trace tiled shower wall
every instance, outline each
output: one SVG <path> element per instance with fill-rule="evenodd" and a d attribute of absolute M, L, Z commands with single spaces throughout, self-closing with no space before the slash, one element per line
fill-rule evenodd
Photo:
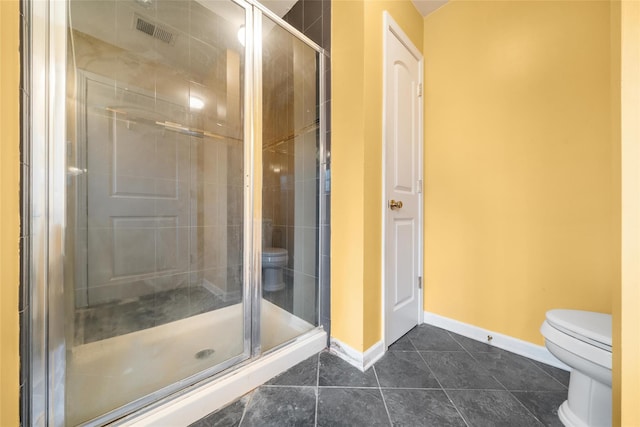
<path fill-rule="evenodd" d="M 156 120 L 165 120 L 213 133 L 220 133 L 229 139 L 189 137 L 178 133 L 160 132 L 154 144 L 165 143 L 167 155 L 154 161 L 153 155 L 132 152 L 124 158 L 139 159 L 130 165 L 135 170 L 123 174 L 136 177 L 136 189 L 143 182 L 162 181 L 162 173 L 155 172 L 154 165 L 158 162 L 171 172 L 170 187 L 178 192 L 172 197 L 176 200 L 163 215 L 179 215 L 177 224 L 128 230 L 123 236 L 132 240 L 121 247 L 104 246 L 111 234 L 118 235 L 114 227 L 97 230 L 89 229 L 89 262 L 98 259 L 109 265 L 110 257 L 114 259 L 113 277 L 106 281 L 89 276 L 89 305 L 113 301 L 180 287 L 206 285 L 226 298 L 239 298 L 242 272 L 243 153 L 241 145 L 240 106 L 228 101 L 225 118 L 218 117 L 215 106 L 199 111 L 189 111 L 185 94 L 196 93 L 213 104 L 213 100 L 240 99 L 239 78 L 242 66 L 237 53 L 229 49 L 223 54 L 218 54 L 215 47 L 191 36 L 183 38 L 190 44 L 197 44 L 200 53 L 205 52 L 210 61 L 196 68 L 185 66 L 183 70 L 174 64 L 148 60 L 140 53 L 126 51 L 78 31 L 73 31 L 76 65 L 79 69 L 111 78 L 117 76 L 118 85 L 125 85 L 123 99 L 116 90 L 113 100 L 105 101 L 106 105 L 122 105 L 135 111 L 144 111 Z M 137 141 L 143 139 L 145 129 L 128 125 L 118 134 L 122 139 L 129 131 Z M 100 198 L 94 197 L 93 212 L 108 211 L 98 204 Z M 96 145 L 115 148 L 115 141 L 105 141 Z M 237 75 L 235 86 L 226 80 L 227 75 Z M 188 22 L 189 9 L 184 8 L 179 10 L 185 16 L 182 20 Z M 109 268 L 89 268 L 89 271 L 110 271 Z M 205 18 L 215 22 L 216 16 L 210 12 Z M 100 231 L 104 233 L 92 240 L 91 235 Z M 88 224 L 96 224 L 96 219 L 90 216 Z M 197 12 L 203 17 L 207 12 L 203 9 Z M 89 169 L 96 173 L 96 167 L 89 164 Z M 159 215 L 163 208 L 156 202 Z M 79 306 L 88 305 L 78 298 Z M 179 17 L 174 17 L 175 25 L 179 24 Z M 194 69 L 204 69 L 198 75 Z M 133 269 L 140 274 L 128 273 Z M 82 231 L 77 227 L 69 231 Z M 72 89 L 74 81 L 67 84 Z M 140 75 L 150 76 L 143 80 Z M 87 293 L 81 289 L 78 294 Z M 126 279 L 114 280 L 121 276 Z"/>
<path fill-rule="evenodd" d="M 331 63 L 330 59 L 331 43 L 331 0 L 299 0 L 283 18 L 287 22 L 325 49 L 325 68 L 324 73 L 325 93 L 324 104 L 320 106 L 325 108 L 325 153 L 320 168 L 325 170 L 324 181 L 319 184 L 320 195 L 324 200 L 323 209 L 319 214 L 321 249 L 321 268 L 319 298 L 320 296 L 320 322 L 330 336 L 330 241 L 331 175 L 331 82 L 330 77 Z"/>

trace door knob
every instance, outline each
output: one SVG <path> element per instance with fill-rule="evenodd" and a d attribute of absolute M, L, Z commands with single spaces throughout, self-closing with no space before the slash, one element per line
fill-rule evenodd
<path fill-rule="evenodd" d="M 389 202 L 389 207 L 391 210 L 400 209 L 403 207 L 403 202 L 401 201 L 396 201 L 392 199 Z"/>

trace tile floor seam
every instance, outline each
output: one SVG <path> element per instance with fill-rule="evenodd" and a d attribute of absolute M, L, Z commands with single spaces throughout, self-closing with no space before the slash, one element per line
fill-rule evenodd
<path fill-rule="evenodd" d="M 467 427 L 471 427 L 471 426 L 456 404 L 455 403 L 445 388 L 443 391 L 451 404 L 456 411 Z"/>
<path fill-rule="evenodd" d="M 315 386 L 316 400 L 315 412 L 314 427 L 317 427 L 318 423 L 318 416 L 319 394 L 319 386 L 320 364 L 320 355 L 322 351 L 317 353 L 316 358 L 316 382 Z"/>
<path fill-rule="evenodd" d="M 381 390 L 441 390 L 444 388 L 440 387 L 427 387 L 423 388 L 417 387 L 390 387 L 384 386 L 386 387 L 381 387 Z"/>
<path fill-rule="evenodd" d="M 439 389 L 444 390 L 444 388 L 438 377 L 435 373 L 431 368 L 429 364 L 426 360 L 422 355 L 420 351 L 418 351 L 418 353 L 419 357 L 420 357 L 427 367 L 427 368 L 438 384 L 439 385 Z"/>
<path fill-rule="evenodd" d="M 504 388 L 500 389 L 501 388 L 464 388 L 446 387 L 448 388 L 443 388 L 443 390 L 454 391 L 510 391 Z"/>
<path fill-rule="evenodd" d="M 314 388 L 318 386 L 310 385 L 297 385 L 277 384 L 263 384 L 258 387 L 273 388 Z"/>
<path fill-rule="evenodd" d="M 534 391 L 538 392 L 543 390 L 533 390 L 529 389 L 525 390 L 512 390 L 505 386 L 504 382 L 499 381 L 497 377 L 491 373 L 488 369 L 484 368 L 480 362 L 474 357 L 474 359 L 479 363 L 482 368 L 486 370 L 489 374 L 493 378 L 507 391 Z M 569 390 L 566 386 L 547 373 L 530 360 L 524 356 L 521 356 L 514 353 L 508 352 L 507 350 L 503 350 L 509 353 L 521 357 L 525 359 L 533 365 L 562 386 L 565 390 Z M 485 354 L 485 353 L 490 354 L 490 352 L 476 352 L 478 353 Z M 545 390 L 548 391 L 559 391 L 557 390 Z M 473 357 L 473 353 L 472 356 Z"/>
<path fill-rule="evenodd" d="M 544 426 L 546 424 L 540 420 L 526 405 L 522 402 L 509 390 L 507 390 L 508 392 L 528 413 L 542 425 Z"/>
<path fill-rule="evenodd" d="M 457 340 L 456 339 L 451 332 L 447 330 L 447 332 L 452 339 L 462 348 L 462 351 L 466 353 L 472 357 L 477 364 L 478 362 L 473 356 L 469 350 Z"/>
<path fill-rule="evenodd" d="M 420 351 L 418 351 L 418 354 L 434 377 L 439 385 L 441 390 L 444 392 L 447 398 L 456 411 L 467 427 L 471 427 L 470 425 L 465 418 L 462 413 L 455 404 L 448 393 L 447 394 L 447 390 L 443 388 L 441 383 L 440 382 L 440 381 L 431 368 L 424 357 L 422 355 Z"/>
<path fill-rule="evenodd" d="M 563 386 L 563 388 L 568 390 L 568 387 L 557 379 L 552 375 L 547 372 L 535 363 L 527 358 L 527 361 L 534 366 L 540 371 L 558 383 Z"/>
<path fill-rule="evenodd" d="M 248 408 L 253 398 L 254 393 L 257 388 L 249 392 L 249 396 L 245 405 L 243 409 L 242 415 L 240 420 L 238 424 L 238 427 L 241 427 L 243 422 Z"/>
<path fill-rule="evenodd" d="M 493 379 L 501 386 L 503 387 L 503 391 L 509 391 L 509 389 L 500 381 L 495 376 L 490 374 Z"/>
<path fill-rule="evenodd" d="M 484 366 L 474 355 L 474 353 L 491 353 L 489 352 L 472 352 L 468 351 L 465 349 L 467 352 L 483 371 L 484 371 L 500 385 L 503 389 L 508 391 L 507 387 L 500 381 L 499 381 L 497 377 L 491 373 L 491 371 Z"/>
<path fill-rule="evenodd" d="M 336 386 L 318 386 L 318 388 L 331 389 L 368 389 L 366 390 L 377 389 L 381 387 L 367 387 L 361 386 L 363 387 L 353 386 L 343 386 L 340 385 Z"/>
<path fill-rule="evenodd" d="M 375 367 L 375 363 L 372 367 L 376 380 L 378 384 L 378 390 L 382 399 L 385 410 L 387 414 L 388 420 L 391 427 L 393 426 L 393 422 L 392 422 L 389 410 L 387 406 L 385 398 L 381 388 L 379 379 Z"/>

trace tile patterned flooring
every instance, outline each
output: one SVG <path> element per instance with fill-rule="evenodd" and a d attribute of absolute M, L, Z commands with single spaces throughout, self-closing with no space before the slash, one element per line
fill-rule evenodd
<path fill-rule="evenodd" d="M 556 414 L 559 406 L 566 398 L 569 376 L 567 372 L 432 326 L 420 325 L 392 345 L 387 353 L 371 368 L 363 373 L 326 351 L 307 359 L 227 406 L 195 422 L 191 427 L 230 426 L 408 426 L 562 426 Z"/>

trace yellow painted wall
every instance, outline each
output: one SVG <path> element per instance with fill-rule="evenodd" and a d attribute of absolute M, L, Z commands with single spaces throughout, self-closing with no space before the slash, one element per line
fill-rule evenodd
<path fill-rule="evenodd" d="M 640 232 L 640 2 L 624 1 L 619 4 L 615 4 L 616 20 L 615 30 L 619 37 L 621 47 L 620 56 L 620 109 L 619 113 L 622 161 L 622 282 L 614 310 L 614 425 L 629 426 L 640 426 Z"/>
<path fill-rule="evenodd" d="M 354 1 L 345 0 L 332 2 L 332 58 L 331 69 L 332 77 L 332 188 L 331 237 L 331 303 L 332 335 L 355 349 L 363 349 L 363 235 L 364 197 L 363 186 L 364 164 L 364 86 L 361 81 L 364 64 L 364 2 L 360 0 Z"/>
<path fill-rule="evenodd" d="M 387 10 L 421 51 L 423 19 L 410 1 L 337 0 L 332 3 L 332 174 L 331 301 L 332 335 L 358 351 L 364 351 L 381 339 L 381 204 L 382 178 L 381 174 L 382 144 L 382 61 L 383 11 Z"/>
<path fill-rule="evenodd" d="M 610 46 L 609 2 L 605 1 L 583 2 L 523 2 L 452 1 L 424 19 L 425 91 L 425 231 L 425 310 L 540 345 L 544 342 L 538 330 L 548 309 L 559 307 L 612 312 L 612 291 L 620 283 L 619 160 L 611 133 Z"/>
<path fill-rule="evenodd" d="M 19 271 L 19 84 L 19 2 L 2 0 L 0 4 L 0 96 L 0 426 L 17 426 L 19 422 L 19 324 L 18 311 Z"/>

